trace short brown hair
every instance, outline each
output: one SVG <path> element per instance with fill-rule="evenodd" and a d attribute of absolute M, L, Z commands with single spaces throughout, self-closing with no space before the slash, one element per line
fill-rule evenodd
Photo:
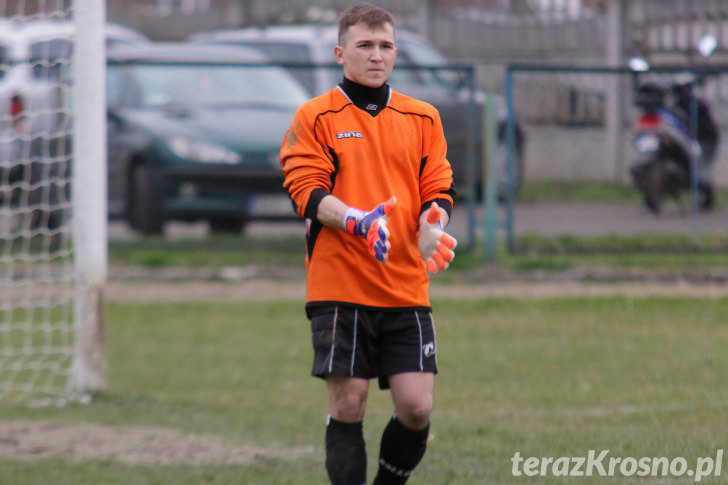
<path fill-rule="evenodd" d="M 394 18 L 388 11 L 373 5 L 366 3 L 359 3 L 349 8 L 342 13 L 339 19 L 338 26 L 338 40 L 340 45 L 342 37 L 351 26 L 362 23 L 371 29 L 380 28 L 389 23 L 394 29 Z"/>

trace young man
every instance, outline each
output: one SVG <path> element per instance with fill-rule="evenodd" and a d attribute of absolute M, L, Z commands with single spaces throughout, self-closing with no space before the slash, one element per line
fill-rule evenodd
<path fill-rule="evenodd" d="M 286 186 L 298 215 L 307 220 L 307 314 L 311 320 L 314 360 L 312 375 L 326 379 L 329 414 L 326 431 L 326 468 L 332 484 L 365 484 L 367 460 L 362 430 L 370 378 L 378 378 L 381 389 L 390 389 L 395 413 L 382 434 L 378 472 L 374 484 L 404 484 L 425 453 L 432 407 L 434 375 L 437 371 L 435 332 L 428 295 L 429 273 L 448 268 L 457 241 L 443 230 L 451 214 L 454 190 L 439 113 L 431 105 L 395 92 L 385 83 L 392 71 L 397 53 L 393 17 L 386 11 L 368 4 L 358 4 L 345 11 L 339 19 L 339 45 L 334 48 L 335 59 L 343 68 L 343 81 L 331 91 L 304 104 L 296 113 L 280 152 Z"/>

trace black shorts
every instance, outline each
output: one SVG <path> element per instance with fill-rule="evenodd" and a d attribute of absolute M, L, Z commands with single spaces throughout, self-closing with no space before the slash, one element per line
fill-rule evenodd
<path fill-rule="evenodd" d="M 406 372 L 426 372 L 437 373 L 436 340 L 433 318 L 430 309 L 408 309 L 392 311 L 382 311 L 343 306 L 311 307 L 312 342 L 314 351 L 313 376 L 324 378 L 326 374 L 332 374 L 370 379 L 379 378 L 380 389 L 388 388 L 388 376 Z"/>

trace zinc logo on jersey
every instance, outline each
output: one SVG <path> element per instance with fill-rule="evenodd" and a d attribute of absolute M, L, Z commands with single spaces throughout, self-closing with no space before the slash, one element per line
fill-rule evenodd
<path fill-rule="evenodd" d="M 337 139 L 356 138 L 363 138 L 363 134 L 361 132 L 351 131 L 347 131 L 349 132 L 345 132 L 337 133 L 336 136 Z"/>

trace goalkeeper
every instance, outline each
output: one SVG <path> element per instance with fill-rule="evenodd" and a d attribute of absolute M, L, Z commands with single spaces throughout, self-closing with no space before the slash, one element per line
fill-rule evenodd
<path fill-rule="evenodd" d="M 339 19 L 339 45 L 334 48 L 335 59 L 343 68 L 343 81 L 330 91 L 300 106 L 284 139 L 280 154 L 285 182 L 297 214 L 306 220 L 307 314 L 311 321 L 314 360 L 312 375 L 325 379 L 328 396 L 328 417 L 325 437 L 327 473 L 332 484 L 365 484 L 367 459 L 362 430 L 370 379 L 377 378 L 381 389 L 390 389 L 395 412 L 383 431 L 375 484 L 404 483 L 425 454 L 433 400 L 434 375 L 437 371 L 435 330 L 428 296 L 429 274 L 446 269 L 454 257 L 455 239 L 444 231 L 452 210 L 454 189 L 439 112 L 430 105 L 392 90 L 386 82 L 392 71 L 396 55 L 394 21 L 389 12 L 367 4 L 358 4 L 345 11 Z"/>

